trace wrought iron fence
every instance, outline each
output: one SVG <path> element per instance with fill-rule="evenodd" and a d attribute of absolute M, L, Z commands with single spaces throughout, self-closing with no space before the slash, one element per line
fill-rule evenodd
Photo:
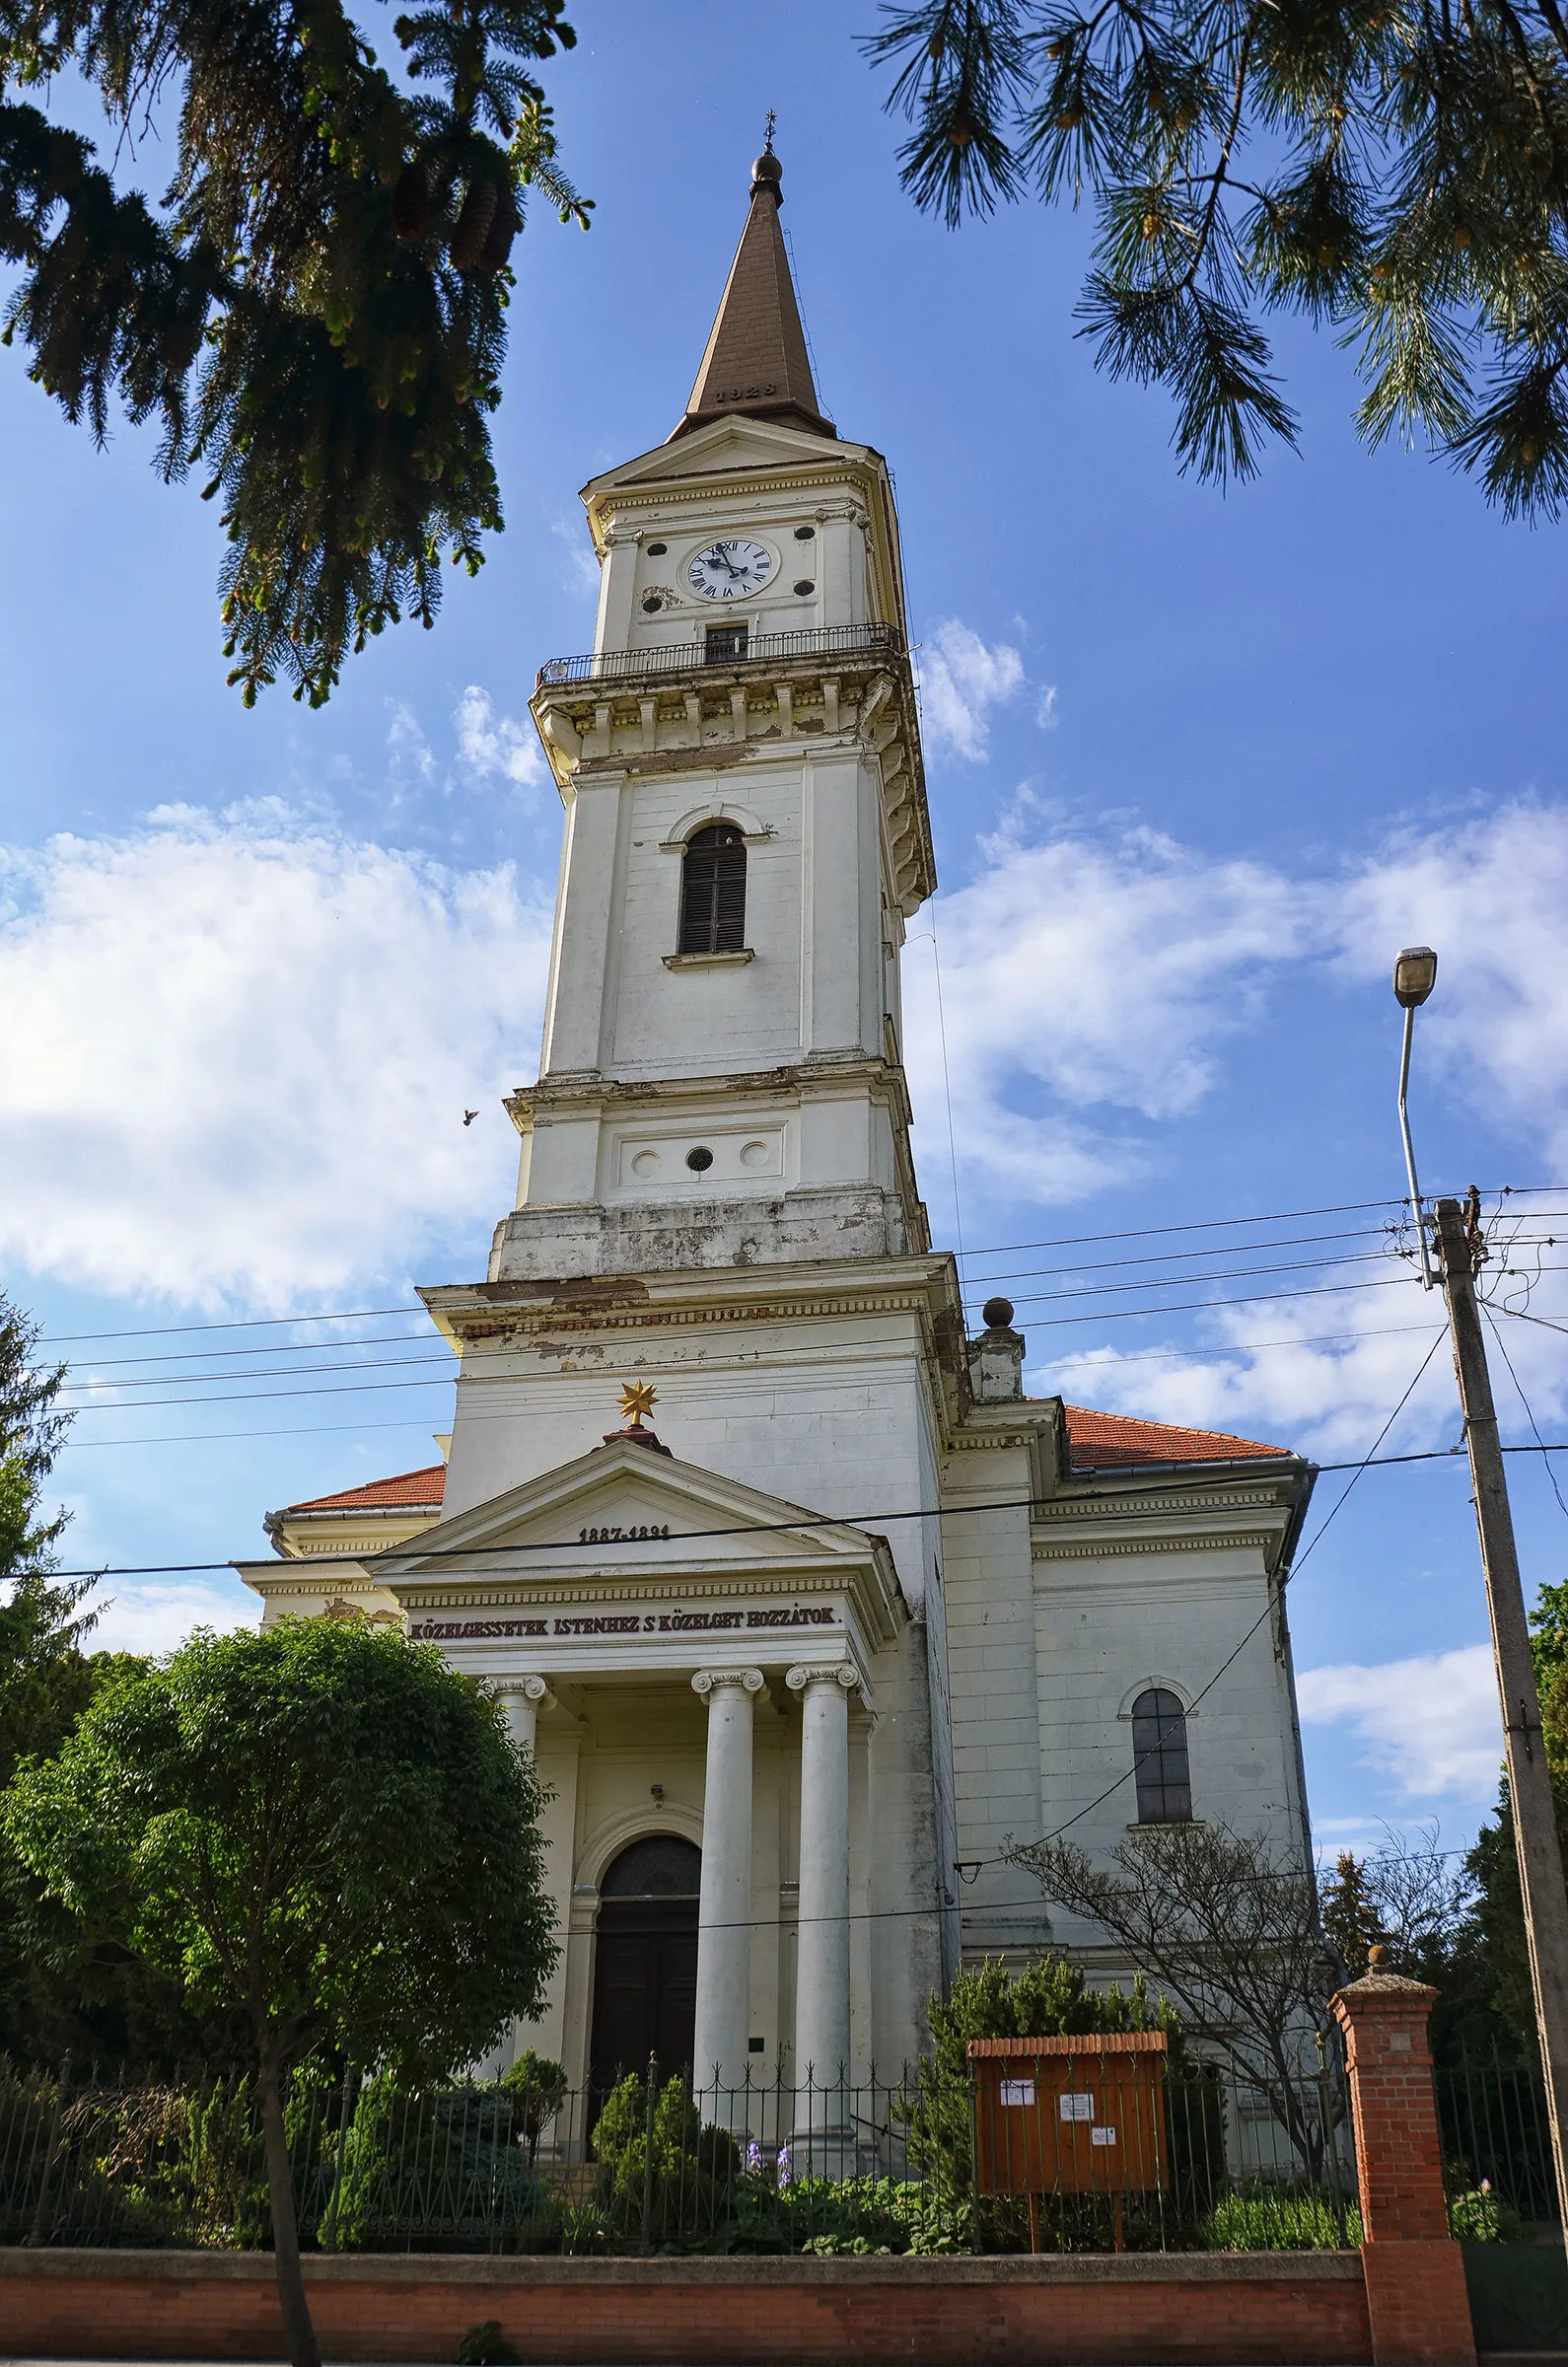
<path fill-rule="evenodd" d="M 385 2074 L 326 2078 L 308 2066 L 292 2082 L 285 2116 L 304 2245 L 320 2250 L 607 2254 L 657 2250 L 861 2253 L 1346 2248 L 1360 2240 L 1341 2092 L 1319 2080 L 1288 2129 L 1270 2096 L 1228 2064 L 1185 2064 L 1159 2083 L 1157 2139 L 1097 2150 L 1096 2177 L 1079 2192 L 1048 2173 L 1035 2194 L 977 2191 L 996 2183 L 978 2157 L 974 2087 L 923 2060 L 895 2080 L 699 2087 L 651 2067 L 595 2096 L 544 2082 L 407 2088 Z M 0 2068 L 0 2244 L 268 2248 L 271 2231 L 260 2130 L 250 2084 L 244 2078 L 154 2080 Z"/>
<path fill-rule="evenodd" d="M 1557 2225 L 1559 2218 L 1544 2092 L 1538 2069 L 1493 2056 L 1461 2057 L 1458 2065 L 1439 2069 L 1435 2075 L 1446 2187 L 1456 2235 L 1493 2242 L 1513 2235 L 1529 2223 Z"/>
<path fill-rule="evenodd" d="M 641 679 L 704 668 L 710 663 L 753 665 L 860 656 L 890 658 L 903 655 L 904 639 L 897 627 L 884 622 L 867 622 L 790 632 L 749 635 L 744 656 L 723 653 L 711 658 L 708 643 L 596 652 L 551 659 L 537 671 L 536 687 L 581 682 Z"/>

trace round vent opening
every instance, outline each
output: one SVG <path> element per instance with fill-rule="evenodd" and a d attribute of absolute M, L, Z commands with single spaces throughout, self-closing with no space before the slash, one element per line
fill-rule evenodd
<path fill-rule="evenodd" d="M 659 556 L 666 555 L 669 545 L 663 541 L 655 541 L 646 545 L 647 554 L 651 556 Z"/>
<path fill-rule="evenodd" d="M 810 579 L 802 579 L 795 582 L 793 589 L 796 596 L 801 597 L 812 595 L 815 591 L 815 582 Z"/>
<path fill-rule="evenodd" d="M 816 529 L 808 524 L 794 529 L 795 538 L 799 541 L 805 541 L 815 538 Z"/>
<path fill-rule="evenodd" d="M 704 1146 L 696 1146 L 687 1153 L 685 1163 L 689 1170 L 696 1174 L 702 1174 L 711 1168 L 714 1162 L 712 1150 Z"/>

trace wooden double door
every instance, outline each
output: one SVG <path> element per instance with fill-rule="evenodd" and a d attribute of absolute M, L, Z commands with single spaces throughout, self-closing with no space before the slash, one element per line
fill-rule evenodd
<path fill-rule="evenodd" d="M 606 1871 L 602 1884 L 596 1942 L 589 2086 L 599 2102 L 624 2072 L 645 2072 L 650 2055 L 657 2056 L 663 2078 L 691 2068 L 694 2038 L 700 1852 L 693 1844 L 674 1835 L 654 1835 L 632 1844 Z"/>

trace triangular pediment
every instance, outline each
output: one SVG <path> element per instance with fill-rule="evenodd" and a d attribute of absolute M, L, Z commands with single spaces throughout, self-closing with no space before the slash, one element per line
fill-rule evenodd
<path fill-rule="evenodd" d="M 584 1544 L 609 1542 L 640 1549 L 649 1558 L 667 1559 L 673 1546 L 687 1561 L 769 1564 L 833 1560 L 859 1564 L 888 1552 L 885 1540 L 803 1507 L 633 1443 L 617 1440 L 424 1531 L 415 1543 L 376 1557 L 377 1573 L 436 1575 L 448 1557 L 464 1563 L 517 1548 L 522 1559 L 577 1557 Z M 584 1539 L 584 1532 L 621 1532 L 619 1537 Z"/>
<path fill-rule="evenodd" d="M 664 443 L 593 479 L 583 488 L 582 499 L 592 503 L 610 491 L 661 480 L 686 480 L 698 476 L 809 466 L 832 476 L 849 476 L 871 460 L 869 447 L 828 440 L 783 423 L 739 415 L 709 422 L 673 443 Z"/>

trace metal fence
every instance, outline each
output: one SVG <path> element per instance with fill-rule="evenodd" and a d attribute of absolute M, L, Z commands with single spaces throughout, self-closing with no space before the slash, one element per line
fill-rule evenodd
<path fill-rule="evenodd" d="M 975 2095 L 968 2077 L 947 2077 L 930 2061 L 907 2066 L 898 2079 L 697 2089 L 654 2066 L 596 2097 L 547 2083 L 404 2087 L 387 2075 L 296 2073 L 285 2113 L 303 2243 L 314 2250 L 600 2254 L 657 2251 L 869 2253 L 1343 2248 L 1360 2241 L 1341 2090 L 1309 2079 L 1286 2126 L 1278 2100 L 1226 2064 L 1176 2066 L 1158 2090 L 1159 2143 L 1105 2150 L 1092 2191 L 1067 2192 L 1047 2176 L 1036 2194 L 977 2192 Z M 260 2131 L 250 2083 L 243 2078 L 151 2080 L 0 2068 L 0 2244 L 268 2248 L 271 2232 Z"/>
<path fill-rule="evenodd" d="M 708 642 L 625 650 L 594 652 L 548 660 L 537 672 L 535 687 L 591 681 L 614 681 L 690 671 L 710 664 L 774 664 L 861 656 L 888 658 L 902 656 L 905 642 L 899 628 L 881 621 L 788 632 L 749 635 L 743 653 L 733 654 L 721 647 L 711 653 Z"/>
<path fill-rule="evenodd" d="M 1439 2069 L 1435 2075 L 1445 2178 L 1456 2234 L 1479 2240 L 1505 2239 L 1531 2223 L 1556 2225 L 1559 2218 L 1544 2091 L 1538 2069 L 1494 2055 L 1461 2058 L 1458 2065 Z"/>

